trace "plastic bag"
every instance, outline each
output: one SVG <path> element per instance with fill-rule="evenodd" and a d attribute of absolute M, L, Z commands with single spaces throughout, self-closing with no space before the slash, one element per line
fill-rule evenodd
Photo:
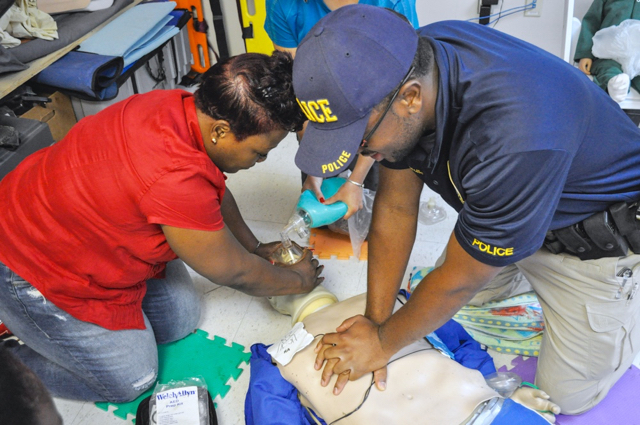
<path fill-rule="evenodd" d="M 359 259 L 361 251 L 361 246 L 368 236 L 369 228 L 371 223 L 373 204 L 376 192 L 368 189 L 363 189 L 363 207 L 348 219 L 348 229 L 354 256 Z"/>
<path fill-rule="evenodd" d="M 150 424 L 165 425 L 171 424 L 188 425 L 209 425 L 218 421 L 211 422 L 211 418 L 215 418 L 215 410 L 210 413 L 210 397 L 204 379 L 196 377 L 178 381 L 171 381 L 166 384 L 157 383 L 149 400 L 149 412 Z"/>
<path fill-rule="evenodd" d="M 602 59 L 611 59 L 617 61 L 621 65 L 623 72 L 633 78 L 640 74 L 640 20 L 634 19 L 628 19 L 615 26 L 608 27 L 600 30 L 593 36 L 593 41 L 592 54 L 596 57 Z"/>

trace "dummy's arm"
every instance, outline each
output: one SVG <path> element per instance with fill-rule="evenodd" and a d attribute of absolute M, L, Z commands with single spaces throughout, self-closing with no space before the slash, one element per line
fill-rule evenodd
<path fill-rule="evenodd" d="M 229 286 L 253 296 L 265 296 L 307 293 L 325 279 L 319 277 L 322 268 L 307 249 L 302 260 L 294 265 L 285 267 L 275 266 L 259 256 L 250 254 L 238 241 L 227 226 L 217 231 L 203 231 L 163 225 L 162 229 L 171 248 L 184 262 L 200 274 L 219 285 Z"/>
<path fill-rule="evenodd" d="M 551 423 L 555 423 L 555 415 L 559 414 L 561 410 L 559 406 L 549 400 L 549 395 L 543 391 L 538 389 L 525 386 L 518 388 L 510 398 L 526 407 L 539 412 L 545 419 Z"/>

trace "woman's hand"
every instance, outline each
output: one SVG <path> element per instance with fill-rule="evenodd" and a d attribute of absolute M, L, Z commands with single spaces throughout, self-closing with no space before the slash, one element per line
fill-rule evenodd
<path fill-rule="evenodd" d="M 316 197 L 321 203 L 325 203 L 325 200 L 321 191 L 321 186 L 324 178 L 308 175 L 302 187 L 302 193 L 306 190 L 310 190 Z"/>
<path fill-rule="evenodd" d="M 260 257 L 270 261 L 271 256 L 281 242 L 277 241 L 272 242 L 264 243 L 260 243 L 253 253 L 254 254 Z"/>
<path fill-rule="evenodd" d="M 312 252 L 305 248 L 303 252 L 303 258 L 295 264 L 289 265 L 276 264 L 276 266 L 287 268 L 297 273 L 301 279 L 301 284 L 299 288 L 291 288 L 286 294 L 301 294 L 310 292 L 324 280 L 324 277 L 319 277 L 325 267 L 319 264 L 319 261 L 313 257 Z"/>
<path fill-rule="evenodd" d="M 360 187 L 347 181 L 340 188 L 336 194 L 325 201 L 326 206 L 339 201 L 344 202 L 348 207 L 347 213 L 342 218 L 346 220 L 363 207 L 363 188 Z"/>

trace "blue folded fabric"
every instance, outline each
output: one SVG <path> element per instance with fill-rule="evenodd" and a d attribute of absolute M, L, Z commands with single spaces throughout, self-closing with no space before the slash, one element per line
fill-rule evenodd
<path fill-rule="evenodd" d="M 494 419 L 491 424 L 494 425 L 549 425 L 548 421 L 544 419 L 541 415 L 510 399 L 506 399 L 498 415 Z"/>
<path fill-rule="evenodd" d="M 36 82 L 68 91 L 83 94 L 90 98 L 98 100 L 107 100 L 115 97 L 118 92 L 116 80 L 123 70 L 123 59 L 119 57 L 98 55 L 96 54 L 72 51 L 39 73 L 35 78 Z"/>
<path fill-rule="evenodd" d="M 135 6 L 115 19 L 80 45 L 79 50 L 83 52 L 94 53 L 107 56 L 122 56 L 126 67 L 138 59 L 161 45 L 180 31 L 174 26 L 166 26 L 173 18 L 170 14 L 177 4 L 171 0 L 166 2 L 148 3 Z"/>
<path fill-rule="evenodd" d="M 302 406 L 298 398 L 296 388 L 283 378 L 278 368 L 272 364 L 270 355 L 267 351 L 267 346 L 260 344 L 254 344 L 251 348 L 250 374 L 251 373 L 249 387 L 245 402 L 245 424 L 250 425 L 265 425 L 288 424 L 311 425 L 315 423 L 306 416 L 306 410 Z"/>

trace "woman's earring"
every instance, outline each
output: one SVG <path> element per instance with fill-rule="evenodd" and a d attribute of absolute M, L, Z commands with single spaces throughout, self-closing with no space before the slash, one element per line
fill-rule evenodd
<path fill-rule="evenodd" d="M 217 142 L 216 138 L 212 138 L 211 140 L 214 145 L 218 143 Z"/>

